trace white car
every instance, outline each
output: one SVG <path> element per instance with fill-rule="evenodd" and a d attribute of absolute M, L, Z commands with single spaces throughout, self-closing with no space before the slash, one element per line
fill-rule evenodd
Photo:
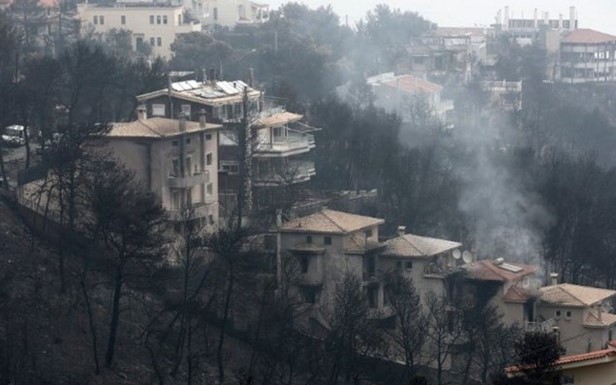
<path fill-rule="evenodd" d="M 2 137 L 2 141 L 8 145 L 17 146 L 21 146 L 25 145 L 26 139 L 25 140 L 26 131 L 25 127 L 21 125 L 12 125 L 5 128 Z"/>

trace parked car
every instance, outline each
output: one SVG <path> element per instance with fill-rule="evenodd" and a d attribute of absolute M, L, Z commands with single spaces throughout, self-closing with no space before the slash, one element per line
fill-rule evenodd
<path fill-rule="evenodd" d="M 2 135 L 2 139 L 4 143 L 10 146 L 17 146 L 17 147 L 25 145 L 26 141 L 26 137 L 25 136 L 27 132 L 25 127 L 21 125 L 12 125 L 5 128 Z"/>

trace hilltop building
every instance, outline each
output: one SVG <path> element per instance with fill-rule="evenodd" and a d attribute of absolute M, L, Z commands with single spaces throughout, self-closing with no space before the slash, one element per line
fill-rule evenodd
<path fill-rule="evenodd" d="M 252 25 L 264 23 L 269 20 L 269 5 L 248 0 L 182 0 L 184 5 L 191 15 L 201 22 L 205 26 L 211 26 L 234 27 L 238 25 Z"/>
<path fill-rule="evenodd" d="M 610 82 L 615 80 L 616 76 L 616 36 L 611 35 L 590 29 L 577 29 L 565 35 L 560 43 L 560 52 L 557 77 L 560 82 L 573 84 L 595 82 Z"/>
<path fill-rule="evenodd" d="M 112 5 L 96 4 L 86 4 L 78 4 L 78 18 L 81 25 L 80 34 L 86 34 L 92 32 L 96 34 L 107 33 L 112 30 L 130 30 L 132 49 L 136 51 L 144 51 L 146 45 L 150 47 L 153 55 L 169 59 L 172 53 L 170 48 L 177 35 L 201 30 L 201 23 L 186 19 L 184 7 L 164 3 L 142 2 L 119 2 Z"/>

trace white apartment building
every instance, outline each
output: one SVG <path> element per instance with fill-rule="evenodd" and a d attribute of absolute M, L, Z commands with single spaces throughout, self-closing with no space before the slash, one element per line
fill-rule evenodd
<path fill-rule="evenodd" d="M 233 27 L 237 25 L 256 24 L 267 22 L 269 18 L 269 5 L 248 0 L 184 0 L 184 3 L 191 3 L 190 9 L 196 9 L 198 14 L 202 15 L 202 23 L 206 25 L 216 25 L 226 27 Z"/>
<path fill-rule="evenodd" d="M 560 55 L 559 70 L 557 74 L 560 82 L 573 84 L 595 82 L 611 82 L 616 80 L 616 36 L 589 29 L 578 29 L 567 34 L 560 42 Z"/>
<path fill-rule="evenodd" d="M 201 23 L 185 20 L 185 7 L 153 3 L 117 3 L 112 6 L 95 5 L 87 4 L 78 4 L 78 17 L 81 23 L 81 34 L 91 31 L 97 34 L 106 33 L 113 29 L 120 30 L 130 30 L 132 35 L 131 40 L 133 50 L 140 51 L 144 45 L 149 45 L 152 49 L 152 55 L 169 59 L 172 55 L 171 46 L 177 35 L 201 30 Z"/>

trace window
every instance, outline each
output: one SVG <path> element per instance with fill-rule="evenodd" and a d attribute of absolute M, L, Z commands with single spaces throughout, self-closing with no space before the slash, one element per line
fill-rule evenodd
<path fill-rule="evenodd" d="M 332 243 L 332 238 L 328 236 L 325 236 L 324 239 L 324 244 L 327 245 L 331 245 Z"/>
<path fill-rule="evenodd" d="M 560 310 L 556 310 L 555 314 L 555 318 L 558 319 L 560 319 L 561 315 L 561 311 Z"/>
<path fill-rule="evenodd" d="M 124 25 L 126 24 L 126 16 L 122 15 L 121 18 L 121 24 Z"/>
<path fill-rule="evenodd" d="M 151 46 L 155 46 L 155 39 L 156 38 L 152 37 L 150 39 L 150 44 Z"/>
<path fill-rule="evenodd" d="M 279 137 L 283 136 L 283 128 L 281 127 L 274 127 L 274 137 Z"/>
<path fill-rule="evenodd" d="M 154 24 L 154 16 L 152 15 L 150 15 L 149 19 L 150 17 L 150 24 Z"/>
<path fill-rule="evenodd" d="M 191 138 L 186 138 L 185 141 L 186 144 L 190 144 L 191 142 Z"/>
<path fill-rule="evenodd" d="M 218 20 L 218 11 L 216 7 L 214 8 L 213 9 L 213 20 L 216 20 L 214 21 Z"/>
<path fill-rule="evenodd" d="M 213 160 L 213 156 L 212 153 L 208 153 L 206 156 L 206 165 L 212 165 Z"/>
<path fill-rule="evenodd" d="M 172 171 L 171 169 L 172 174 L 170 175 L 174 176 L 178 176 L 180 173 L 180 169 L 179 160 L 180 159 L 176 158 L 172 160 Z"/>
<path fill-rule="evenodd" d="M 208 215 L 209 226 L 210 225 L 214 225 L 215 221 L 214 220 L 214 216 L 210 214 L 211 215 Z"/>
<path fill-rule="evenodd" d="M 396 263 L 396 268 L 398 269 L 402 269 L 403 263 L 402 261 L 398 260 Z"/>
<path fill-rule="evenodd" d="M 180 191 L 177 189 L 173 189 L 172 192 L 172 209 L 179 209 L 181 204 Z"/>
<path fill-rule="evenodd" d="M 163 24 L 168 24 L 168 19 L 166 15 L 164 15 L 163 18 Z"/>
<path fill-rule="evenodd" d="M 572 312 L 570 311 L 566 311 L 565 317 L 568 319 L 570 319 L 572 315 Z"/>
<path fill-rule="evenodd" d="M 172 146 L 178 146 L 178 142 L 179 141 L 176 140 L 172 141 Z"/>
<path fill-rule="evenodd" d="M 161 24 L 161 17 L 162 16 L 158 15 L 156 17 L 156 24 Z"/>
<path fill-rule="evenodd" d="M 93 19 L 93 24 L 97 25 L 98 23 L 98 16 L 94 16 Z"/>
<path fill-rule="evenodd" d="M 213 193 L 213 185 L 212 183 L 208 183 L 207 186 L 207 193 L 208 195 L 212 195 Z"/>
<path fill-rule="evenodd" d="M 212 140 L 212 135 L 210 134 L 206 134 L 205 137 L 206 140 Z"/>
<path fill-rule="evenodd" d="M 101 15 L 99 18 L 99 21 L 102 26 L 104 23 L 104 16 Z"/>
<path fill-rule="evenodd" d="M 312 236 L 307 236 L 306 239 L 306 243 L 311 244 L 312 242 Z"/>
<path fill-rule="evenodd" d="M 376 308 L 378 305 L 378 288 L 376 287 L 368 287 L 367 291 L 368 303 L 369 307 L 372 308 Z"/>
<path fill-rule="evenodd" d="M 182 16 L 180 13 L 178 16 L 178 25 L 182 25 Z"/>
<path fill-rule="evenodd" d="M 192 116 L 191 115 L 191 105 L 189 104 L 182 104 L 181 107 L 181 112 L 187 116 L 188 117 Z"/>
<path fill-rule="evenodd" d="M 407 270 L 411 270 L 412 268 L 412 261 L 406 261 L 405 264 L 405 269 Z"/>
<path fill-rule="evenodd" d="M 152 115 L 155 116 L 165 116 L 165 105 L 163 104 L 153 104 L 152 107 Z"/>
<path fill-rule="evenodd" d="M 161 37 L 158 37 L 157 40 L 157 46 L 161 47 L 160 46 L 162 45 L 162 41 Z"/>
<path fill-rule="evenodd" d="M 308 273 L 309 263 L 308 256 L 304 255 L 302 255 L 298 258 L 300 259 L 299 263 L 300 261 L 301 272 L 305 274 L 306 273 Z"/>
<path fill-rule="evenodd" d="M 186 157 L 185 162 L 185 171 L 186 175 L 191 175 L 192 167 L 191 157 Z"/>
<path fill-rule="evenodd" d="M 367 238 L 373 237 L 372 236 L 373 234 L 371 228 L 370 230 L 366 230 L 364 233 Z"/>

